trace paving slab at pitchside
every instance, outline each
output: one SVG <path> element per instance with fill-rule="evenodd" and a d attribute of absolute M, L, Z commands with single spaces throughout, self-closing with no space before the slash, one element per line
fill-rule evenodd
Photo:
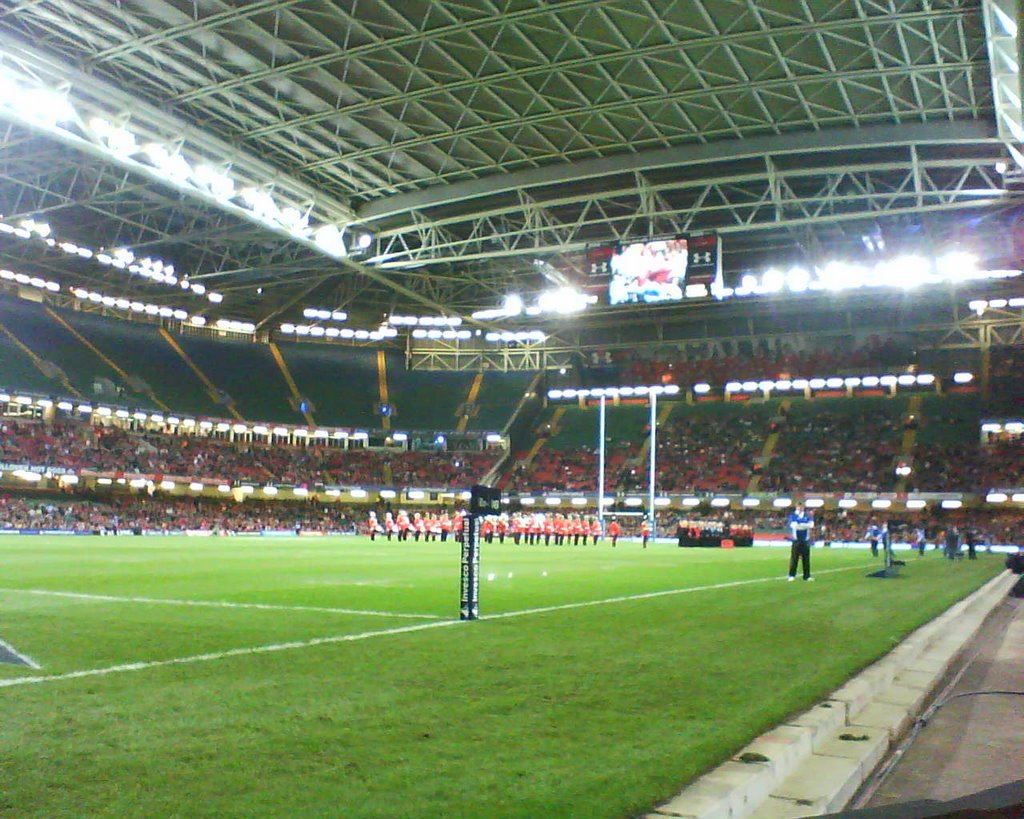
<path fill-rule="evenodd" d="M 683 819 L 792 819 L 819 815 L 843 809 L 887 754 L 895 741 L 908 729 L 962 648 L 972 639 L 990 612 L 1005 598 L 1016 578 L 1007 571 L 915 632 L 889 654 L 853 678 L 823 702 L 754 740 L 737 757 L 703 776 L 649 815 L 649 819 L 676 817 Z"/>

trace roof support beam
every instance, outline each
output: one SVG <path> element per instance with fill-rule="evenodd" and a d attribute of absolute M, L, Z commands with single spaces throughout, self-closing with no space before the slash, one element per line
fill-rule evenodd
<path fill-rule="evenodd" d="M 882 148 L 913 144 L 951 145 L 968 142 L 998 141 L 993 125 L 979 121 L 953 121 L 942 123 L 922 123 L 874 126 L 859 128 L 836 128 L 819 131 L 721 141 L 618 155 L 551 167 L 534 168 L 387 197 L 364 205 L 356 212 L 359 220 L 374 220 L 398 216 L 412 211 L 526 188 L 562 184 L 616 174 L 703 163 L 763 157 L 768 154 L 805 154 L 847 149 Z"/>

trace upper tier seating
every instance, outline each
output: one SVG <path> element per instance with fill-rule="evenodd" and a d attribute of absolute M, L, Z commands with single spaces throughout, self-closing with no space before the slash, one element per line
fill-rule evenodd
<path fill-rule="evenodd" d="M 375 408 L 379 402 L 377 356 L 376 350 L 361 348 L 341 348 L 335 345 L 308 343 L 281 343 L 278 346 L 301 395 L 311 400 L 315 406 L 314 415 L 320 425 L 379 428 L 382 420 Z"/>
<path fill-rule="evenodd" d="M 565 407 L 556 427 L 528 468 L 517 467 L 507 487 L 514 490 L 592 491 L 597 485 L 597 457 L 598 411 L 594 408 Z M 624 483 L 628 485 L 634 481 L 628 461 L 636 457 L 647 434 L 648 409 L 639 405 L 625 405 L 617 407 L 608 407 L 606 415 L 606 444 L 605 489 L 612 490 Z M 544 428 L 558 410 L 552 410 L 540 427 Z"/>
<path fill-rule="evenodd" d="M 89 399 L 103 399 L 152 408 L 154 403 L 149 397 L 131 390 L 118 373 L 80 342 L 73 334 L 46 312 L 42 306 L 22 300 L 0 297 L 0 321 L 39 358 L 60 368 L 73 386 L 81 395 Z M 101 385 L 108 382 L 114 390 L 97 389 L 97 381 Z"/>
<path fill-rule="evenodd" d="M 158 326 L 111 319 L 100 315 L 71 311 L 61 311 L 61 317 L 131 376 L 143 380 L 158 398 L 175 412 L 200 416 L 222 417 L 226 414 L 224 406 L 214 402 L 202 383 L 180 357 L 160 336 Z"/>
<path fill-rule="evenodd" d="M 761 481 L 761 487 L 778 491 L 887 491 L 894 488 L 896 480 L 894 459 L 900 452 L 907 401 L 902 398 L 832 398 L 793 402 L 783 423 L 777 447 Z"/>
<path fill-rule="evenodd" d="M 459 420 L 456 410 L 466 402 L 474 377 L 472 372 L 441 372 L 405 369 L 404 355 L 397 353 L 388 353 L 386 359 L 389 399 L 396 411 L 391 425 L 398 430 L 447 430 L 456 428 Z"/>
<path fill-rule="evenodd" d="M 690 407 L 679 404 L 658 436 L 659 489 L 663 491 L 743 491 L 749 482 L 755 458 L 762 454 L 770 417 L 778 408 L 778 402 L 756 405 L 717 402 L 700 404 Z"/>
<path fill-rule="evenodd" d="M 289 389 L 267 345 L 232 339 L 217 339 L 191 335 L 176 336 L 176 341 L 213 384 L 230 396 L 238 412 L 247 420 L 302 424 L 304 420 L 302 414 L 291 406 Z"/>
<path fill-rule="evenodd" d="M 209 438 L 130 433 L 116 428 L 102 428 L 79 422 L 61 422 L 49 427 L 39 423 L 6 419 L 0 422 L 0 461 L 116 473 L 213 479 L 226 482 L 243 481 L 311 485 L 320 483 L 377 485 L 401 487 L 465 487 L 479 481 L 497 461 L 499 452 L 466 452 L 379 450 L 351 450 L 330 446 L 287 447 L 258 444 L 235 444 Z"/>

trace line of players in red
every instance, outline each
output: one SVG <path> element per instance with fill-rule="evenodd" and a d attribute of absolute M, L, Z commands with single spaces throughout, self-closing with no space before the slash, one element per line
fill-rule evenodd
<path fill-rule="evenodd" d="M 569 514 L 524 513 L 509 515 L 486 516 L 480 523 L 480 538 L 490 544 L 496 539 L 503 544 L 508 537 L 517 545 L 586 545 L 588 537 L 596 545 L 605 534 L 615 547 L 621 534 L 620 524 L 615 520 L 610 520 L 604 533 L 599 518 Z M 394 514 L 388 511 L 381 522 L 374 510 L 369 513 L 366 530 L 372 541 L 379 534 L 389 539 L 423 541 L 439 540 L 445 542 L 450 537 L 461 540 L 466 518 L 465 512 L 458 511 L 451 515 L 444 511 L 438 515 L 415 513 L 411 516 L 403 509 Z M 650 524 L 645 519 L 639 529 L 645 549 L 650 537 Z"/>

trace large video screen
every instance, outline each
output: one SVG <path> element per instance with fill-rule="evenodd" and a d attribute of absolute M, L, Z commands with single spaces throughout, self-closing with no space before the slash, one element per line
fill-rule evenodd
<path fill-rule="evenodd" d="M 688 241 L 684 237 L 643 243 L 635 243 L 621 246 L 610 260 L 609 300 L 611 304 L 640 303 L 652 303 L 683 299 L 689 255 Z"/>

